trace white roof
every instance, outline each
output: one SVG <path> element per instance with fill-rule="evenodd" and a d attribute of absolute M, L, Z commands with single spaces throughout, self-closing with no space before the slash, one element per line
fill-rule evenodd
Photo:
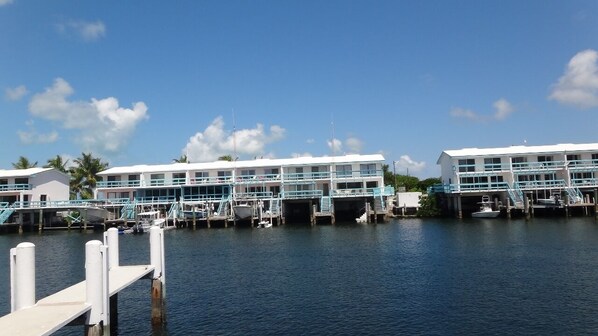
<path fill-rule="evenodd" d="M 244 168 L 292 166 L 298 166 L 328 164 L 335 163 L 335 164 L 367 162 L 380 162 L 384 161 L 384 157 L 380 154 L 374 154 L 372 155 L 355 155 L 335 156 L 313 157 L 305 157 L 282 159 L 262 159 L 239 161 L 219 161 L 199 163 L 176 163 L 160 165 L 142 165 L 115 167 L 110 168 L 99 173 L 98 175 L 110 175 L 127 174 L 153 172 L 183 172 L 191 170 L 204 170 L 225 169 Z"/>
<path fill-rule="evenodd" d="M 506 155 L 510 156 L 515 155 L 521 155 L 541 153 L 553 153 L 576 152 L 598 151 L 598 143 L 591 143 L 587 144 L 562 144 L 550 145 L 528 146 L 515 146 L 492 148 L 467 148 L 456 150 L 446 150 L 440 155 L 447 155 L 451 157 L 465 157 L 478 156 L 501 155 Z"/>
<path fill-rule="evenodd" d="M 52 168 L 42 168 L 34 167 L 36 168 L 20 169 L 4 170 L 0 170 L 0 177 L 4 178 L 17 177 L 29 177 L 36 174 L 54 169 Z"/>

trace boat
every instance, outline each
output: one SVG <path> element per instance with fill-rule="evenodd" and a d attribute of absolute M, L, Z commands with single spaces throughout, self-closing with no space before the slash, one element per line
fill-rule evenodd
<path fill-rule="evenodd" d="M 132 228 L 134 234 L 140 234 L 148 232 L 152 226 L 156 226 L 166 230 L 173 229 L 177 227 L 174 225 L 169 225 L 166 219 L 161 217 L 160 211 L 145 211 L 147 212 L 142 212 L 137 215 L 139 220 Z"/>
<path fill-rule="evenodd" d="M 554 194 L 547 198 L 543 198 L 537 199 L 537 203 L 541 205 L 548 205 L 557 206 L 561 204 L 560 194 Z"/>
<path fill-rule="evenodd" d="M 500 210 L 493 210 L 492 205 L 494 204 L 490 201 L 490 197 L 486 195 L 482 196 L 482 201 L 478 203 L 480 205 L 480 209 L 477 211 L 472 213 L 472 217 L 475 218 L 495 218 L 499 216 L 500 214 Z"/>
<path fill-rule="evenodd" d="M 367 221 L 367 212 L 365 212 L 359 217 L 358 217 L 355 219 L 357 223 L 366 223 Z"/>
<path fill-rule="evenodd" d="M 270 221 L 262 220 L 264 221 L 260 221 L 257 225 L 258 228 L 270 228 L 272 227 L 272 223 Z"/>
<path fill-rule="evenodd" d="M 240 220 L 249 219 L 252 217 L 253 213 L 253 207 L 248 203 L 240 203 L 233 206 L 233 210 L 235 217 L 236 220 Z"/>
<path fill-rule="evenodd" d="M 117 227 L 119 235 L 120 234 L 124 234 L 133 233 L 133 228 L 125 224 L 122 224 Z"/>

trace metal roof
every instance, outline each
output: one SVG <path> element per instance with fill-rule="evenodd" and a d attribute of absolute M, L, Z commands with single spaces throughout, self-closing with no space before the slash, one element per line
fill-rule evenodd
<path fill-rule="evenodd" d="M 467 148 L 456 150 L 447 150 L 443 151 L 438 160 L 438 162 L 443 155 L 447 155 L 451 157 L 464 157 L 479 156 L 502 155 L 509 155 L 507 156 L 519 155 L 549 153 L 581 152 L 596 151 L 598 152 L 598 143 L 590 143 L 586 144 L 562 144 L 550 145 L 528 146 L 521 145 L 515 146 L 492 148 Z"/>
<path fill-rule="evenodd" d="M 34 167 L 36 168 L 20 169 L 4 170 L 0 170 L 0 178 L 19 177 L 27 177 L 43 172 L 48 171 L 54 169 L 52 168 L 42 168 Z"/>
<path fill-rule="evenodd" d="M 334 156 L 312 157 L 304 157 L 281 159 L 263 159 L 236 161 L 219 161 L 199 163 L 177 163 L 158 165 L 141 165 L 114 167 L 110 168 L 99 173 L 98 175 L 110 175 L 139 173 L 156 172 L 183 172 L 191 170 L 205 170 L 224 169 L 270 167 L 279 167 L 333 164 L 344 164 L 366 162 L 381 162 L 385 160 L 382 154 L 373 154 L 371 155 L 356 155 Z"/>

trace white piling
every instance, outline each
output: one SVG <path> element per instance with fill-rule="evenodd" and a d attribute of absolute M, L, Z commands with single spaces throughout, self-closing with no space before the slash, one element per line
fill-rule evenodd
<path fill-rule="evenodd" d="M 35 305 L 36 297 L 35 268 L 35 245 L 28 242 L 17 244 L 17 247 L 10 250 L 10 262 L 11 272 L 10 276 L 11 286 L 11 311 L 13 312 Z"/>
<path fill-rule="evenodd" d="M 150 263 L 155 267 L 153 277 L 153 279 L 160 279 L 163 285 L 165 282 L 165 275 L 164 252 L 164 240 L 163 229 L 153 225 L 150 229 Z"/>
<path fill-rule="evenodd" d="M 110 247 L 108 258 L 109 258 L 109 263 L 108 265 L 109 269 L 116 268 L 114 267 L 119 267 L 119 245 L 118 228 L 109 228 L 104 234 L 104 244 Z"/>
<path fill-rule="evenodd" d="M 150 261 L 154 269 L 152 281 L 152 307 L 151 311 L 152 317 L 152 325 L 156 326 L 164 324 L 166 319 L 165 314 L 165 307 L 164 303 L 165 293 L 165 269 L 164 246 L 164 230 L 158 227 L 150 227 Z"/>
<path fill-rule="evenodd" d="M 109 311 L 108 274 L 107 247 L 97 240 L 87 242 L 85 247 L 86 259 L 85 263 L 86 275 L 86 302 L 91 304 L 91 309 L 87 315 L 86 326 L 91 327 L 98 325 L 103 322 L 103 328 L 109 324 Z"/>

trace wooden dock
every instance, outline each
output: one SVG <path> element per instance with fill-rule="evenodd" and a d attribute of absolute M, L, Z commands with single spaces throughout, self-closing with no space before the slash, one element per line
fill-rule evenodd
<path fill-rule="evenodd" d="M 0 318 L 0 329 L 4 335 L 23 336 L 29 336 L 50 335 L 71 322 L 91 309 L 91 304 L 86 302 L 86 281 L 82 281 L 61 291 L 39 300 L 34 306 L 22 309 L 10 314 L 4 316 Z M 110 297 L 136 281 L 150 275 L 154 270 L 154 266 L 150 265 L 137 265 L 133 266 L 121 266 L 113 268 L 109 271 L 109 289 Z"/>
<path fill-rule="evenodd" d="M 154 226 L 150 231 L 150 265 L 119 266 L 118 257 L 118 230 L 113 228 L 105 233 L 105 245 L 98 241 L 91 241 L 86 244 L 86 280 L 80 282 L 35 302 L 35 246 L 30 243 L 21 243 L 11 251 L 11 313 L 0 318 L 0 331 L 1 335 L 22 336 L 30 336 L 49 335 L 70 324 L 84 324 L 86 328 L 85 335 L 104 335 L 112 326 L 110 322 L 111 318 L 118 320 L 116 309 L 111 310 L 111 303 L 119 292 L 138 280 L 145 278 L 152 279 L 152 306 L 160 309 L 152 309 L 152 324 L 164 324 L 163 297 L 164 273 L 163 229 Z"/>

